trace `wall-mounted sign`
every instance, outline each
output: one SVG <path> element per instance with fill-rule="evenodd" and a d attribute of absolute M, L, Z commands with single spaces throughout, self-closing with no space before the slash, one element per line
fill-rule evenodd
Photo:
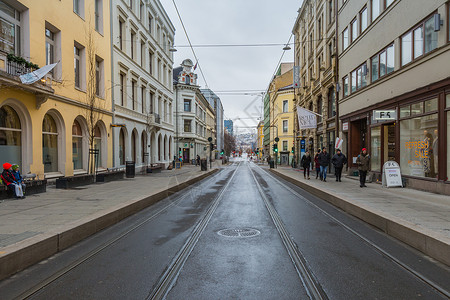
<path fill-rule="evenodd" d="M 396 116 L 397 116 L 395 108 L 394 110 L 374 110 L 373 113 L 373 119 L 376 120 L 396 120 Z"/>
<path fill-rule="evenodd" d="M 348 131 L 348 122 L 343 122 L 342 125 L 342 130 L 344 131 Z"/>

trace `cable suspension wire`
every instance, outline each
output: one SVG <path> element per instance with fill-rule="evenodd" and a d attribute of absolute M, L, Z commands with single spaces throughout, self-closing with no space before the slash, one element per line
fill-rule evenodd
<path fill-rule="evenodd" d="M 190 47 L 200 71 L 203 79 L 207 89 L 208 87 L 208 85 L 202 69 L 198 59 L 196 55 L 189 37 L 186 29 L 183 22 L 177 6 L 175 2 L 175 0 L 172 0 L 173 3 L 180 21 L 187 39 L 189 43 Z"/>

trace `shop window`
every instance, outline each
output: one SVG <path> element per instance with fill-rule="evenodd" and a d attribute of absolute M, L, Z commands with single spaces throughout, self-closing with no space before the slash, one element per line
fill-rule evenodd
<path fill-rule="evenodd" d="M 405 106 L 400 107 L 400 118 L 403 118 L 410 117 L 411 113 L 411 106 L 409 105 Z"/>
<path fill-rule="evenodd" d="M 121 165 L 125 165 L 125 136 L 124 129 L 122 128 L 120 129 L 119 138 L 119 164 Z"/>
<path fill-rule="evenodd" d="M 400 121 L 400 163 L 402 174 L 413 176 L 431 178 L 436 178 L 438 171 L 438 114 L 431 114 L 431 115 L 416 117 Z"/>
<path fill-rule="evenodd" d="M 368 11 L 367 7 L 364 7 L 362 11 L 360 13 L 360 25 L 361 33 L 363 32 L 367 29 L 368 25 Z"/>
<path fill-rule="evenodd" d="M 446 146 L 447 152 L 447 177 L 450 177 L 450 146 L 449 148 L 450 140 L 450 111 L 447 111 L 447 148 Z M 447 95 L 447 107 L 450 107 L 449 103 L 450 99 L 449 95 Z M 437 152 L 437 149 L 436 150 Z"/>
<path fill-rule="evenodd" d="M 94 149 L 95 149 L 99 150 L 97 158 L 98 164 L 100 166 L 102 166 L 102 138 L 100 129 L 98 125 L 97 124 L 94 130 Z"/>
<path fill-rule="evenodd" d="M 421 103 L 416 103 L 411 105 L 411 113 L 412 117 L 414 115 L 422 114 L 423 112 L 423 102 L 419 102 Z"/>
<path fill-rule="evenodd" d="M 82 144 L 83 136 L 81 126 L 77 120 L 75 120 L 72 127 L 72 152 L 73 168 L 74 170 L 83 169 L 83 142 Z"/>
<path fill-rule="evenodd" d="M 21 125 L 19 117 L 15 110 L 11 107 L 6 105 L 0 108 L 0 161 L 4 162 L 8 162 L 15 163 L 22 167 L 22 156 L 21 129 Z"/>
<path fill-rule="evenodd" d="M 373 127 L 371 130 L 371 161 L 370 159 L 371 165 L 371 170 L 376 171 L 380 171 L 381 169 L 381 126 L 376 126 L 378 127 Z"/>
<path fill-rule="evenodd" d="M 343 93 L 344 97 L 349 95 L 349 79 L 347 75 L 345 78 L 344 76 L 343 83 Z"/>
<path fill-rule="evenodd" d="M 45 173 L 56 172 L 58 171 L 58 132 L 55 120 L 49 114 L 45 114 L 42 126 L 43 142 L 43 157 L 44 171 Z"/>
<path fill-rule="evenodd" d="M 446 95 L 446 107 L 449 108 L 450 108 L 450 94 Z"/>
<path fill-rule="evenodd" d="M 424 102 L 424 109 L 425 113 L 436 111 L 438 110 L 438 99 L 436 98 L 434 99 L 428 100 Z"/>

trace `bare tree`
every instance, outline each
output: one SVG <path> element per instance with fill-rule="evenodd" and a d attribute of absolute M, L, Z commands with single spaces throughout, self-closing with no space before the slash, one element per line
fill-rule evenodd
<path fill-rule="evenodd" d="M 225 153 L 228 157 L 232 151 L 236 149 L 236 142 L 235 137 L 234 137 L 227 132 L 225 130 L 224 135 L 224 147 Z"/>

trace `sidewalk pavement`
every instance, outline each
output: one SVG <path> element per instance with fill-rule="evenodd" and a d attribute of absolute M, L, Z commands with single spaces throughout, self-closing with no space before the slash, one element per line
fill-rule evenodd
<path fill-rule="evenodd" d="M 159 173 L 139 175 L 132 179 L 126 179 L 104 183 L 98 183 L 67 190 L 61 189 L 56 189 L 54 185 L 47 187 L 47 192 L 28 196 L 24 199 L 10 199 L 0 202 L 0 280 L 7 277 L 60 251 L 101 230 L 118 222 L 123 219 L 212 174 L 218 171 L 217 166 L 207 172 L 201 171 L 199 166 L 185 165 L 180 169 L 164 170 Z"/>
<path fill-rule="evenodd" d="M 313 176 L 310 180 L 304 179 L 303 170 L 277 166 L 279 168 L 270 170 L 288 181 L 325 200 L 360 219 L 378 228 L 433 258 L 450 266 L 450 196 L 442 195 L 406 188 L 384 188 L 378 183 L 366 183 L 367 187 L 362 189 L 359 185 L 359 180 L 354 180 L 344 176 L 341 182 L 336 182 L 334 176 L 327 176 L 327 182 L 323 182 Z"/>

